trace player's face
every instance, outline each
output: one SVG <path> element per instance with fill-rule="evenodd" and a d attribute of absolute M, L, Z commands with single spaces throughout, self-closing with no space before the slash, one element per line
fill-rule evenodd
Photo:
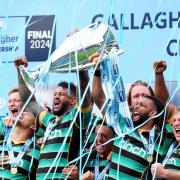
<path fill-rule="evenodd" d="M 138 101 L 138 100 L 146 95 L 151 96 L 151 94 L 148 88 L 148 87 L 141 85 L 137 85 L 133 87 L 131 91 L 131 105 L 129 105 L 133 107 Z"/>
<path fill-rule="evenodd" d="M 153 111 L 157 111 L 155 110 L 155 106 L 152 100 L 144 97 L 141 98 L 140 97 L 138 101 L 135 106 L 134 104 L 132 116 L 133 120 L 135 126 L 142 124 L 144 122 L 149 118 L 150 118 Z"/>
<path fill-rule="evenodd" d="M 61 115 L 67 111 L 69 107 L 70 103 L 70 98 L 72 98 L 68 95 L 68 91 L 67 89 L 62 87 L 58 87 L 55 91 L 53 97 L 53 110 L 54 114 L 59 115 Z"/>
<path fill-rule="evenodd" d="M 173 132 L 176 139 L 180 144 L 180 112 L 178 112 L 174 114 L 173 119 Z"/>
<path fill-rule="evenodd" d="M 11 115 L 11 116 L 16 117 L 20 112 L 23 106 L 23 104 L 20 98 L 19 92 L 14 92 L 9 95 L 8 104 L 9 111 Z"/>
<path fill-rule="evenodd" d="M 110 152 L 112 149 L 113 142 L 112 141 L 104 145 L 101 144 L 103 144 L 110 140 L 112 138 L 112 134 L 110 129 L 108 127 L 104 126 L 101 127 L 101 125 L 97 125 L 99 126 L 96 126 L 95 133 L 97 136 L 97 138 L 95 144 L 98 154 L 103 156 L 107 156 Z"/>
<path fill-rule="evenodd" d="M 32 113 L 28 112 L 23 112 L 19 118 L 18 123 L 17 121 L 17 125 L 23 127 L 25 129 L 27 129 L 35 126 L 35 117 Z"/>

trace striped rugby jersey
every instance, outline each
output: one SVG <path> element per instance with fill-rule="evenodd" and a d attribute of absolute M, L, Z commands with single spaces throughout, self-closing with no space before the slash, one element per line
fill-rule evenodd
<path fill-rule="evenodd" d="M 87 149 L 88 151 L 95 142 L 96 137 L 95 130 L 96 127 L 102 119 L 103 118 L 101 118 L 97 116 L 94 115 L 90 118 L 92 118 L 91 121 L 88 126 L 85 136 L 83 142 L 84 140 L 83 145 L 83 147 L 85 151 L 84 150 L 85 154 Z"/>
<path fill-rule="evenodd" d="M 34 145 L 34 143 L 33 142 L 23 156 L 22 159 L 19 164 L 17 170 L 18 170 L 16 175 L 11 173 L 11 168 L 10 164 L 4 165 L 5 166 L 0 165 L 0 167 L 2 167 L 5 169 L 1 170 L 0 171 L 0 179 L 5 179 L 3 180 L 10 179 L 8 180 L 17 179 L 33 179 L 31 175 L 32 171 L 33 173 L 35 172 L 38 165 L 38 161 L 40 156 L 40 149 L 38 145 Z M 12 143 L 13 150 L 15 158 L 16 157 L 17 157 L 19 153 L 19 151 L 24 144 L 25 143 Z M 7 148 L 5 144 L 5 141 L 1 140 L 0 143 L 0 149 L 1 157 L 3 157 L 3 154 L 7 156 L 8 156 L 8 153 Z"/>
<path fill-rule="evenodd" d="M 165 165 L 165 168 L 169 170 L 176 171 L 180 171 L 180 147 L 178 148 L 177 148 L 167 161 Z"/>
<path fill-rule="evenodd" d="M 69 162 L 77 157 L 78 157 L 80 140 L 80 131 L 79 126 L 80 118 L 78 114 L 76 121 L 73 125 L 73 128 L 69 128 L 73 120 L 77 109 L 74 107 L 72 110 L 65 114 L 63 116 L 60 121 L 59 119 L 56 124 L 51 131 L 46 141 L 44 146 L 41 150 L 39 165 L 37 170 L 37 174 L 36 178 L 40 180 L 45 179 L 65 179 L 64 175 L 62 174 L 62 170 L 68 163 Z M 54 115 L 46 112 L 42 112 L 39 119 L 41 127 L 45 130 L 47 127 L 50 120 L 56 116 Z M 85 130 L 89 122 L 91 115 L 91 108 L 89 108 L 85 111 L 81 112 L 81 116 L 83 132 L 82 137 L 85 133 Z M 63 142 L 65 142 L 64 146 L 62 146 Z M 70 129 L 69 135 L 68 133 L 69 129 Z M 59 154 L 59 152 L 61 148 L 61 152 Z M 65 140 L 66 136 L 68 138 Z M 56 156 L 57 160 L 55 161 Z"/>
<path fill-rule="evenodd" d="M 3 140 L 4 138 L 4 128 L 3 121 L 4 120 L 0 119 L 0 140 Z"/>
<path fill-rule="evenodd" d="M 152 179 L 150 171 L 151 162 L 150 164 L 147 159 L 147 154 L 145 148 L 143 144 L 140 136 L 138 130 L 136 130 L 131 133 L 127 135 L 126 134 L 124 138 L 118 138 L 114 140 L 113 150 L 112 157 L 112 161 L 111 166 L 109 172 L 109 179 L 128 180 L 148 179 Z M 167 152 L 169 147 L 173 141 L 169 138 L 163 137 L 160 148 L 158 152 L 158 162 L 162 162 L 162 160 L 165 156 Z M 153 161 L 155 161 L 156 156 L 158 147 L 159 140 L 158 133 L 156 133 L 155 136 L 155 148 L 153 157 Z M 142 134 L 147 140 L 148 141 L 149 136 L 149 132 L 143 132 Z"/>

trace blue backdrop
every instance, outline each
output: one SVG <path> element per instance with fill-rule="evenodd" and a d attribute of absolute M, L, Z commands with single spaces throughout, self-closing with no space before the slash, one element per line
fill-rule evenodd
<path fill-rule="evenodd" d="M 154 80 L 152 65 L 155 60 L 163 59 L 167 61 L 168 68 L 165 73 L 165 78 L 168 82 L 172 94 L 173 88 L 177 86 L 177 82 L 179 82 L 180 52 L 180 15 L 179 6 L 180 4 L 178 0 L 164 1 L 160 1 L 138 0 L 134 1 L 130 0 L 78 0 L 33 0 L 29 1 L 19 0 L 1 0 L 0 11 L 0 78 L 1 116 L 8 110 L 2 109 L 3 105 L 7 98 L 7 93 L 9 89 L 17 85 L 17 78 L 15 69 L 12 62 L 15 57 L 26 54 L 31 61 L 29 64 L 29 70 L 41 63 L 39 60 L 45 60 L 55 48 L 59 46 L 66 37 L 66 35 L 74 29 L 79 29 L 93 22 L 104 20 L 111 26 L 120 46 L 126 52 L 120 58 L 121 71 L 124 77 L 125 82 L 130 83 L 138 79 L 141 79 L 150 82 Z M 49 80 L 52 85 L 65 78 L 71 81 L 75 80 L 74 75 L 60 74 L 56 75 L 51 75 Z M 54 39 L 53 43 L 49 40 Z M 36 34 L 39 30 L 40 34 Z"/>

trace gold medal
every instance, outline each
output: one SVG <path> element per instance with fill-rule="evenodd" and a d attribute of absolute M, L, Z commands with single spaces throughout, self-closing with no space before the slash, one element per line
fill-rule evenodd
<path fill-rule="evenodd" d="M 12 174 L 16 174 L 17 172 L 17 167 L 11 167 L 11 172 Z"/>
<path fill-rule="evenodd" d="M 41 149 L 45 148 L 44 147 L 44 143 L 42 144 L 41 145 Z"/>
<path fill-rule="evenodd" d="M 150 164 L 153 160 L 152 155 L 148 155 L 147 159 Z"/>

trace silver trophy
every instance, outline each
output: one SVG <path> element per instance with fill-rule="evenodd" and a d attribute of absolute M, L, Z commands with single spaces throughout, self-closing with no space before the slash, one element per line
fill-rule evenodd
<path fill-rule="evenodd" d="M 28 72 L 24 66 L 20 66 L 20 71 L 22 76 L 31 91 L 34 86 L 35 81 L 39 80 L 41 76 L 49 72 L 55 72 L 59 73 L 64 72 L 72 72 L 77 70 L 86 69 L 96 65 L 93 61 L 91 64 L 88 60 L 88 57 L 96 52 L 102 53 L 102 54 L 110 52 L 112 48 L 116 47 L 118 54 L 123 53 L 123 50 L 119 48 L 118 44 L 109 26 L 106 23 L 103 22 L 99 23 L 95 23 L 90 25 L 86 27 L 66 38 L 62 44 L 56 49 L 48 59 L 34 70 Z"/>

